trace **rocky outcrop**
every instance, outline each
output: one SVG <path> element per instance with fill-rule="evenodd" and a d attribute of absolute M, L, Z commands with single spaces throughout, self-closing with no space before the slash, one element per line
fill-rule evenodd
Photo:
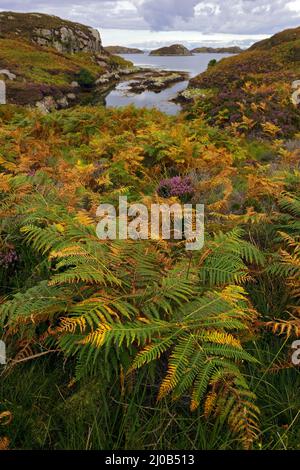
<path fill-rule="evenodd" d="M 10 12 L 2 12 L 0 15 L 0 37 L 5 38 L 24 38 L 40 46 L 48 47 L 52 47 L 60 52 L 65 53 L 87 52 L 107 54 L 102 45 L 100 34 L 97 30 L 81 24 L 63 20 L 55 16 L 32 13 L 26 13 L 26 14 Z"/>
<path fill-rule="evenodd" d="M 157 71 L 150 70 L 150 71 L 145 70 L 140 73 L 136 74 L 133 79 L 128 82 L 127 90 L 132 93 L 137 94 L 143 93 L 145 91 L 152 91 L 158 93 L 168 88 L 176 83 L 181 82 L 188 80 L 189 74 L 181 71 L 175 72 L 163 70 Z"/>
<path fill-rule="evenodd" d="M 237 46 L 232 46 L 234 47 L 224 47 L 220 48 L 206 47 L 201 47 L 195 48 L 190 51 L 193 53 L 228 53 L 237 54 L 243 52 L 243 51 L 244 50 Z"/>
<path fill-rule="evenodd" d="M 154 50 L 150 53 L 150 55 L 155 56 L 192 56 L 192 54 L 187 48 L 182 45 L 178 44 L 177 44 L 169 46 L 165 47 L 164 47 Z"/>
<path fill-rule="evenodd" d="M 53 47 L 60 52 L 66 53 L 87 52 L 102 52 L 102 47 L 100 35 L 98 31 L 91 28 L 88 32 L 84 32 L 78 29 L 73 29 L 69 27 L 62 26 L 61 28 L 53 29 L 35 28 L 33 32 L 32 41 L 41 46 Z"/>
<path fill-rule="evenodd" d="M 108 46 L 104 49 L 108 52 L 112 54 L 144 54 L 144 51 L 141 50 L 137 48 L 131 48 L 120 46 Z"/>

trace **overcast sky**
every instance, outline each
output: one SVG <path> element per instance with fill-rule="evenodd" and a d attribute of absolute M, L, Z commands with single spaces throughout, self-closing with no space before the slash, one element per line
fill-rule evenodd
<path fill-rule="evenodd" d="M 143 47 L 151 47 L 164 43 L 180 42 L 188 45 L 201 44 L 207 45 L 222 44 L 239 44 L 245 46 L 257 40 L 287 28 L 300 26 L 300 0 L 209 0 L 205 1 L 193 0 L 44 0 L 0 0 L 0 10 L 6 10 L 24 12 L 40 12 L 54 14 L 75 21 L 84 23 L 99 28 L 102 35 L 104 45 L 113 44 L 135 45 Z"/>

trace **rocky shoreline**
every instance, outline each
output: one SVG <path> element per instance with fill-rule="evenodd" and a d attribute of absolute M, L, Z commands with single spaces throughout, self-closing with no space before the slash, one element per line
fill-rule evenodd
<path fill-rule="evenodd" d="M 177 71 L 156 70 L 150 69 L 143 69 L 132 77 L 132 81 L 128 88 L 130 92 L 137 94 L 143 93 L 145 91 L 152 91 L 156 93 L 159 93 L 167 88 L 168 88 L 176 83 L 184 81 L 189 79 L 189 74 L 185 72 Z"/>

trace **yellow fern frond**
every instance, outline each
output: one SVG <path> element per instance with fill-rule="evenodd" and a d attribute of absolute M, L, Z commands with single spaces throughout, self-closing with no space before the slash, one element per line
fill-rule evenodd
<path fill-rule="evenodd" d="M 107 324 L 102 324 L 102 325 L 98 327 L 96 331 L 91 333 L 83 340 L 82 340 L 81 344 L 91 344 L 98 348 L 100 348 L 103 344 L 105 340 L 105 337 L 107 332 L 112 330 L 111 326 Z"/>
<path fill-rule="evenodd" d="M 82 317 L 62 318 L 60 323 L 59 330 L 61 332 L 66 332 L 75 333 L 76 329 L 79 327 L 81 334 L 85 331 L 87 324 L 85 319 L 84 316 L 80 316 Z"/>
<path fill-rule="evenodd" d="M 225 333 L 217 331 L 208 331 L 204 333 L 203 334 L 203 338 L 208 341 L 211 342 L 218 344 L 227 345 L 242 349 L 242 347 L 241 342 L 232 335 L 228 333 Z"/>
<path fill-rule="evenodd" d="M 0 451 L 3 451 L 8 450 L 10 442 L 9 438 L 7 437 L 2 437 L 4 438 L 0 438 Z"/>
<path fill-rule="evenodd" d="M 78 212 L 75 218 L 81 225 L 86 226 L 91 226 L 95 225 L 95 222 L 91 216 L 87 213 L 83 211 L 79 211 L 81 212 Z"/>
<path fill-rule="evenodd" d="M 157 401 L 159 401 L 171 392 L 177 384 L 178 380 L 176 377 L 176 367 L 172 365 L 169 365 L 168 373 L 162 382 L 160 386 L 159 393 L 157 399 Z"/>
<path fill-rule="evenodd" d="M 218 396 L 216 392 L 213 391 L 207 394 L 204 404 L 204 414 L 205 418 L 208 418 L 211 414 L 214 408 Z"/>

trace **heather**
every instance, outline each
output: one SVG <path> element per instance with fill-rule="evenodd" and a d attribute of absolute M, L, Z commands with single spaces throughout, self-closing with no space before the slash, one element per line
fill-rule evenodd
<path fill-rule="evenodd" d="M 157 191 L 158 195 L 162 196 L 167 198 L 172 196 L 176 196 L 180 199 L 186 198 L 190 198 L 194 192 L 194 189 L 192 185 L 191 178 L 187 177 L 174 176 L 174 177 L 167 179 L 161 180 L 158 187 Z"/>

